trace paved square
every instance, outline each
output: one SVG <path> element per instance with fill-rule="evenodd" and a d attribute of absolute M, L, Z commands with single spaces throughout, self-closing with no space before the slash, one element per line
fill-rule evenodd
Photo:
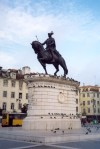
<path fill-rule="evenodd" d="M 4 139 L 0 139 L 0 149 L 13 149 L 17 148 L 15 149 L 27 148 L 25 147 L 29 148 L 35 146 L 37 145 L 33 143 L 31 143 L 26 142 L 22 141 L 24 142 L 20 141 L 8 140 Z"/>
<path fill-rule="evenodd" d="M 65 148 L 68 149 L 100 149 L 100 140 L 93 140 L 89 141 L 84 141 L 74 142 L 64 143 L 60 144 L 56 144 L 55 147 L 58 147 L 56 146 L 61 147 L 61 149 Z"/>
<path fill-rule="evenodd" d="M 50 144 L 44 145 L 36 143 L 25 142 L 12 140 L 0 139 L 0 149 L 100 149 L 100 139 L 93 140 L 89 141 L 82 141 L 65 143 L 55 144 Z"/>

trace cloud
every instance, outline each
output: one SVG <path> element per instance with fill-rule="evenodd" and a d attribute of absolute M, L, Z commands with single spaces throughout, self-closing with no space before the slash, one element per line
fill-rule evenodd
<path fill-rule="evenodd" d="M 0 18 L 2 21 L 2 23 L 0 25 L 0 39 L 9 40 L 15 42 L 21 42 L 21 43 L 28 40 L 33 36 L 36 34 L 42 34 L 47 32 L 51 30 L 52 28 L 58 36 L 59 37 L 64 38 L 67 40 L 72 40 L 70 41 L 76 40 L 74 41 L 89 39 L 88 36 L 90 36 L 91 38 L 91 33 L 89 29 L 90 28 L 85 27 L 92 23 L 92 18 L 90 12 L 82 12 L 79 14 L 80 13 L 74 11 L 74 3 L 68 3 L 69 5 L 64 5 L 63 0 L 61 4 L 62 4 L 59 8 L 62 9 L 62 7 L 61 6 L 63 6 L 63 9 L 69 7 L 71 10 L 65 14 L 64 9 L 62 12 L 55 14 L 53 9 L 51 9 L 52 7 L 51 3 L 47 1 L 48 2 L 43 1 L 39 3 L 35 3 L 33 6 L 33 9 L 25 0 L 24 6 L 22 5 L 18 5 L 19 3 L 12 9 L 11 7 L 7 6 L 1 6 L 2 8 L 0 12 L 1 15 Z M 98 33 L 94 28 L 94 32 Z M 93 33 L 91 40 L 92 39 L 94 34 Z M 2 9 L 4 9 L 3 12 L 2 14 Z M 45 8 L 45 4 L 46 2 L 46 6 Z M 25 12 L 25 8 L 27 8 L 26 10 Z M 32 13 L 34 12 L 35 14 Z M 48 8 L 48 12 L 47 10 Z M 35 13 L 34 11 L 35 9 Z"/>
<path fill-rule="evenodd" d="M 97 64 L 93 65 L 92 69 L 88 68 L 87 69 L 87 65 L 90 61 L 96 60 L 96 56 L 100 53 L 99 47 L 100 33 L 100 21 L 95 19 L 90 9 L 82 9 L 82 12 L 78 10 L 79 5 L 73 1 L 67 0 L 59 0 L 54 2 L 52 1 L 38 0 L 34 3 L 30 0 L 29 1 L 25 0 L 22 4 L 20 0 L 11 2 L 9 1 L 3 1 L 0 5 L 0 20 L 2 20 L 0 23 L 0 64 L 5 67 L 9 66 L 10 67 L 21 67 L 25 65 L 29 65 L 35 71 L 42 71 L 44 72 L 41 66 L 38 62 L 34 53 L 29 43 L 36 39 L 36 34 L 38 37 L 40 42 L 43 42 L 47 37 L 47 33 L 53 30 L 55 34 L 53 35 L 56 39 L 57 45 L 57 49 L 61 50 L 60 52 L 64 57 L 68 66 L 70 76 L 86 80 L 86 75 L 89 70 L 94 74 L 94 71 L 98 71 Z M 47 66 L 48 71 L 53 72 L 55 71 L 53 67 Z M 63 73 L 60 69 L 59 75 Z M 34 66 L 33 61 L 35 64 Z M 83 75 L 83 77 L 80 76 Z"/>
<path fill-rule="evenodd" d="M 8 63 L 10 67 L 11 65 L 12 67 L 12 63 L 13 61 L 13 65 L 15 61 L 12 55 L 9 54 L 4 52 L 0 52 L 0 64 L 3 64 L 3 67 L 6 68 L 7 68 Z"/>

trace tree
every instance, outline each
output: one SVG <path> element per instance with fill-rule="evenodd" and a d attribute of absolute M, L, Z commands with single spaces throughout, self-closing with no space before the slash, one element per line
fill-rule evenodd
<path fill-rule="evenodd" d="M 28 108 L 28 104 L 23 104 L 23 108 L 22 106 L 21 111 L 23 113 L 27 113 Z"/>
<path fill-rule="evenodd" d="M 3 111 L 0 107 L 0 116 L 2 116 L 2 111 Z"/>

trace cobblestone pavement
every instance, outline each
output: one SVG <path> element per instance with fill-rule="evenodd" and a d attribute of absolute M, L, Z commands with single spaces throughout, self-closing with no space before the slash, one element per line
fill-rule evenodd
<path fill-rule="evenodd" d="M 0 139 L 0 149 L 100 149 L 100 139 L 93 140 L 89 141 L 85 141 L 71 142 L 67 143 L 69 142 L 66 143 L 52 144 L 43 145 L 38 143 L 33 143 L 21 141 L 10 140 L 4 139 Z"/>
<path fill-rule="evenodd" d="M 45 145 L 44 145 L 41 143 L 22 141 L 21 136 L 20 136 L 23 132 L 23 135 L 30 134 L 30 131 L 28 133 L 28 131 L 26 132 L 20 128 L 0 128 L 0 149 L 100 149 L 100 139 L 96 139 L 95 136 L 95 134 L 100 134 L 100 125 L 96 125 L 94 126 L 90 126 L 82 127 L 82 129 L 80 130 L 66 130 L 64 133 L 66 134 L 64 135 L 70 136 L 74 134 L 75 134 L 77 138 L 78 134 L 79 135 L 83 136 L 82 135 L 86 134 L 86 136 L 90 134 L 94 135 L 94 139 L 91 140 L 77 141 L 62 143 L 49 143 Z M 52 131 L 44 132 L 44 134 L 43 134 L 41 130 L 40 134 L 50 136 L 59 136 L 63 132 L 60 130 L 59 129 L 55 135 Z M 18 140 L 14 140 L 14 133 L 19 135 L 20 139 Z M 5 138 L 1 136 L 4 135 L 5 132 L 5 137 L 7 133 L 8 134 L 8 138 Z M 34 132 L 36 137 L 37 135 L 38 137 L 38 132 Z M 32 135 L 34 133 L 32 132 L 31 132 Z"/>

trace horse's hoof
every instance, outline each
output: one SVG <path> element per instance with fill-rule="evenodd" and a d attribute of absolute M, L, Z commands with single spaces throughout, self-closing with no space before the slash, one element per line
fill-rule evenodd
<path fill-rule="evenodd" d="M 66 79 L 66 75 L 65 75 L 62 77 Z"/>

